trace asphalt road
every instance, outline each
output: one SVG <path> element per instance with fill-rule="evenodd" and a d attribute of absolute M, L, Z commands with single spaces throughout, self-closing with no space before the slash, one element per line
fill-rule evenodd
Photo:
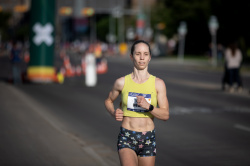
<path fill-rule="evenodd" d="M 169 165 L 174 166 L 198 166 L 203 165 L 224 166 L 228 165 L 241 166 L 245 166 L 250 165 L 250 101 L 250 96 L 248 92 L 250 80 L 248 75 L 243 75 L 243 81 L 245 88 L 242 93 L 230 93 L 221 91 L 221 81 L 222 73 L 217 71 L 207 70 L 201 67 L 194 65 L 181 65 L 177 63 L 159 59 L 152 59 L 149 69 L 150 73 L 159 77 L 165 81 L 167 88 L 167 94 L 170 105 L 170 119 L 166 122 L 155 119 L 157 142 L 157 154 L 156 165 L 161 166 Z M 127 59 L 109 59 L 109 70 L 107 74 L 102 75 L 98 75 L 98 83 L 96 87 L 92 88 L 86 87 L 84 83 L 84 77 L 76 77 L 66 79 L 64 85 L 52 84 L 25 84 L 13 87 L 25 97 L 28 105 L 35 103 L 37 108 L 36 113 L 52 125 L 54 129 L 75 142 L 75 146 L 82 146 L 85 151 L 90 157 L 94 158 L 104 165 L 120 165 L 116 151 L 116 141 L 120 126 L 120 122 L 116 122 L 107 112 L 104 107 L 104 101 L 108 94 L 115 79 L 125 75 L 132 71 L 132 63 Z M 52 156 L 41 156 L 47 160 L 46 163 L 58 163 Z M 24 141 L 20 143 L 25 145 L 30 143 Z M 22 158 L 27 157 L 24 152 Z M 115 103 L 118 107 L 119 100 Z M 36 148 L 43 148 L 41 145 Z M 53 138 L 48 137 L 48 141 Z"/>

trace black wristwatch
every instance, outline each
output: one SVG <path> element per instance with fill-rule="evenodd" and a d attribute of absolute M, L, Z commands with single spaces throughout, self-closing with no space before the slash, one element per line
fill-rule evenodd
<path fill-rule="evenodd" d="M 152 111 L 154 108 L 154 106 L 152 105 L 150 105 L 148 111 Z"/>

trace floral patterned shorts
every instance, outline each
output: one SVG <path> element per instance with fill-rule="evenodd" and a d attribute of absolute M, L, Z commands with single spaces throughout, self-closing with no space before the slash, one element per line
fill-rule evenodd
<path fill-rule="evenodd" d="M 155 130 L 142 132 L 138 132 L 129 130 L 122 127 L 121 126 L 120 131 L 118 138 L 117 147 L 118 151 L 124 148 L 129 148 L 135 151 L 136 154 L 141 157 L 156 156 L 156 147 Z"/>

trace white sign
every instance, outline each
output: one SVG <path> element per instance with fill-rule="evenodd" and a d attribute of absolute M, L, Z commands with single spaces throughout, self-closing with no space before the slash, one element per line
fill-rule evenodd
<path fill-rule="evenodd" d="M 40 23 L 36 23 L 33 27 L 33 31 L 35 32 L 35 37 L 34 35 L 33 41 L 36 45 L 40 45 L 43 42 L 49 46 L 53 44 L 54 39 L 53 38 L 52 33 L 54 29 L 52 25 L 49 23 L 48 23 L 44 26 L 43 27 Z"/>

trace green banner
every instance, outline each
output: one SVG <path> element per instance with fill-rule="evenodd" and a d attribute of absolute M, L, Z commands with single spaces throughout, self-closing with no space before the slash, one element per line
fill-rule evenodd
<path fill-rule="evenodd" d="M 54 39 L 55 33 L 55 0 L 32 0 L 31 5 L 31 12 L 30 17 L 31 15 L 30 40 L 30 61 L 28 71 L 28 76 L 31 80 L 40 81 L 50 81 L 54 74 L 54 51 L 55 37 Z"/>

